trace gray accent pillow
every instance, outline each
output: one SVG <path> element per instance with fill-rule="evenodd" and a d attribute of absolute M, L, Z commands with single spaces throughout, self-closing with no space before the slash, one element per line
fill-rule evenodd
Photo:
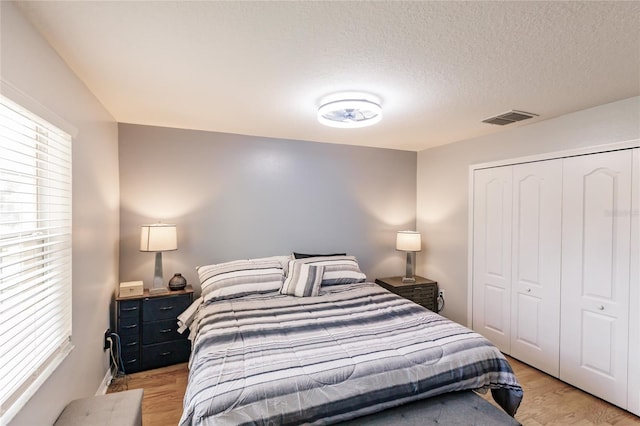
<path fill-rule="evenodd" d="M 285 280 L 281 290 L 281 294 L 290 295 L 301 297 L 317 296 L 319 292 L 323 276 L 324 266 L 312 265 L 294 261 L 290 261 L 289 270 L 289 274 Z"/>
<path fill-rule="evenodd" d="M 354 256 L 330 256 L 326 257 L 312 257 L 293 260 L 288 263 L 290 272 L 294 264 L 298 263 L 319 266 L 324 266 L 324 271 L 321 286 L 326 286 L 344 284 L 358 283 L 366 281 L 366 275 L 360 269 L 357 261 Z"/>

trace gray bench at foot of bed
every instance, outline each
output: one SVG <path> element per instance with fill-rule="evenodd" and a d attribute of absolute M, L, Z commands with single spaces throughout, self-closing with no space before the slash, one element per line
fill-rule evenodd
<path fill-rule="evenodd" d="M 75 400 L 67 405 L 54 424 L 54 426 L 142 426 L 142 407 L 143 389 L 136 389 L 127 391 L 86 398 Z"/>
<path fill-rule="evenodd" d="M 472 391 L 466 391 L 446 394 L 418 401 L 341 423 L 342 426 L 355 426 L 359 425 L 376 426 L 400 425 L 405 426 L 443 425 L 450 426 L 458 425 L 463 426 L 473 425 L 478 426 L 520 425 L 520 423 L 500 409 L 494 406 Z"/>

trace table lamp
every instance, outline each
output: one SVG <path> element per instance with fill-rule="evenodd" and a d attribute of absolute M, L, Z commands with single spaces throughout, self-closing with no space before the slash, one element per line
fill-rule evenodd
<path fill-rule="evenodd" d="M 152 286 L 149 290 L 149 294 L 156 294 L 168 292 L 168 288 L 164 285 L 163 278 L 162 255 L 162 251 L 172 251 L 177 250 L 177 236 L 175 224 L 159 224 L 141 225 L 140 251 L 145 252 L 156 252 L 154 277 Z"/>
<path fill-rule="evenodd" d="M 406 257 L 406 272 L 405 277 L 402 278 L 402 282 L 407 283 L 411 283 L 415 282 L 413 271 L 412 255 L 416 252 L 421 250 L 421 235 L 419 232 L 411 231 L 397 231 L 396 249 L 398 250 L 407 252 Z"/>

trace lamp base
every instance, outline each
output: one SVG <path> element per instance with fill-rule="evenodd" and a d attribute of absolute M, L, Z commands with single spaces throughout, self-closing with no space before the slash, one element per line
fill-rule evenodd
<path fill-rule="evenodd" d="M 403 284 L 404 283 L 415 283 L 416 281 L 414 277 L 413 269 L 412 252 L 407 251 L 406 258 L 406 270 L 405 275 L 402 279 Z"/>
<path fill-rule="evenodd" d="M 164 282 L 162 272 L 162 252 L 156 252 L 153 285 L 149 290 L 149 294 L 161 294 L 169 292 L 168 287 L 164 286 Z"/>

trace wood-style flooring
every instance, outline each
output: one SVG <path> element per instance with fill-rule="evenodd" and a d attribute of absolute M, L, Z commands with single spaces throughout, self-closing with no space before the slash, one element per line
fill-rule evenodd
<path fill-rule="evenodd" d="M 603 401 L 522 363 L 509 357 L 511 364 L 526 394 L 515 418 L 526 426 L 551 425 L 577 425 L 582 426 L 595 425 L 612 426 L 640 425 L 640 418 Z M 123 379 L 119 379 L 109 387 L 109 392 L 140 388 L 144 389 L 143 410 L 143 426 L 174 426 L 178 424 L 182 411 L 182 402 L 186 386 L 188 369 L 186 363 L 128 375 L 126 387 Z M 484 397 L 491 401 L 490 393 Z"/>
<path fill-rule="evenodd" d="M 130 374 L 126 377 L 126 381 L 120 377 L 109 386 L 108 393 L 121 391 L 129 389 L 143 389 L 144 393 L 142 405 L 143 419 L 143 426 L 174 426 L 178 425 L 182 412 L 182 405 L 187 383 L 188 369 L 188 363 L 180 363 L 172 366 Z"/>
<path fill-rule="evenodd" d="M 515 417 L 519 422 L 526 426 L 551 425 L 577 425 L 581 426 L 596 425 L 606 426 L 611 425 L 640 425 L 640 418 L 628 412 L 610 404 L 512 358 L 507 357 L 516 375 L 524 390 L 524 398 Z M 483 397 L 495 404 L 489 393 Z"/>

